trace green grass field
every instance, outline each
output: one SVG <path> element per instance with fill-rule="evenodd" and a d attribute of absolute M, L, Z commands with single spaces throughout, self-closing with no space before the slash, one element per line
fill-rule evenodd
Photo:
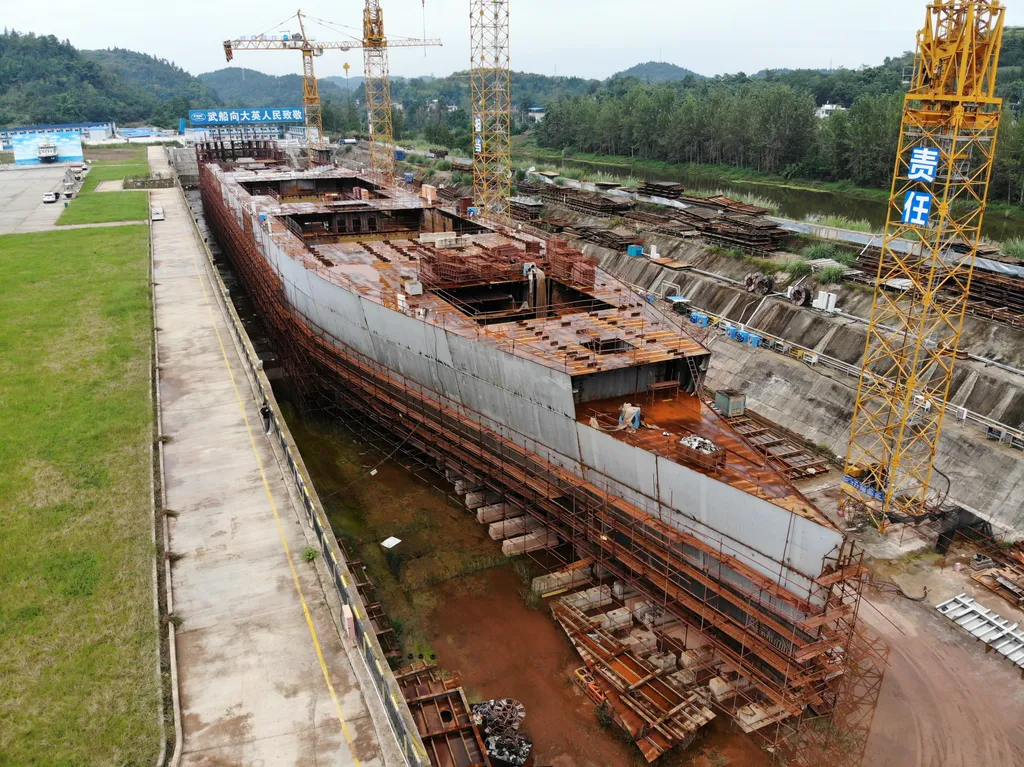
<path fill-rule="evenodd" d="M 151 330 L 147 227 L 137 226 L 0 236 L 0 456 L 0 766 L 152 765 L 158 750 L 158 688 L 155 677 L 156 646 L 151 579 L 150 445 L 153 435 L 149 387 Z"/>
<path fill-rule="evenodd" d="M 126 221 L 145 221 L 149 216 L 148 194 L 143 191 L 126 191 L 100 192 L 83 190 L 61 214 L 57 222 L 58 226 L 92 223 L 104 223 Z"/>

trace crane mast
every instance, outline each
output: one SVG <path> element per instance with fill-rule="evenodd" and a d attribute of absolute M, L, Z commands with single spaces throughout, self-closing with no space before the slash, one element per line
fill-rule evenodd
<path fill-rule="evenodd" d="M 395 153 L 389 71 L 388 43 L 384 30 L 383 14 L 379 0 L 366 0 L 364 12 L 364 84 L 370 141 L 370 161 L 371 171 L 378 180 L 391 182 L 395 175 Z"/>
<path fill-rule="evenodd" d="M 271 36 L 266 34 L 223 41 L 226 60 L 232 62 L 234 50 L 300 50 L 303 58 L 303 96 L 306 125 L 306 139 L 311 161 L 315 151 L 325 149 L 322 125 L 322 111 L 317 79 L 315 75 L 313 59 L 324 54 L 325 49 L 345 51 L 365 48 L 367 102 L 371 141 L 371 163 L 376 173 L 382 157 L 390 156 L 390 165 L 382 170 L 388 179 L 394 175 L 393 132 L 391 125 L 391 106 L 387 48 L 442 46 L 441 40 L 401 38 L 390 42 L 384 37 L 383 22 L 379 0 L 367 0 L 364 15 L 364 40 L 321 42 L 311 40 L 306 33 L 305 18 L 300 10 L 296 14 L 300 30 L 300 35 Z M 307 18 L 333 28 L 334 24 L 312 17 Z M 387 146 L 389 151 L 382 151 L 381 146 Z"/>
<path fill-rule="evenodd" d="M 476 205 L 483 214 L 503 223 L 509 223 L 509 199 L 511 192 L 511 159 L 510 136 L 511 110 L 509 40 L 509 0 L 470 0 L 471 58 L 470 78 L 473 119 L 473 161 L 474 197 Z"/>
<path fill-rule="evenodd" d="M 309 161 L 313 163 L 313 152 L 324 148 L 324 144 L 321 105 L 317 80 L 315 74 L 313 61 L 314 55 L 322 55 L 323 49 L 315 49 L 309 45 L 301 10 L 296 13 L 302 38 L 305 43 L 301 49 L 303 65 L 303 103 L 305 115 L 306 140 L 309 157 Z"/>
<path fill-rule="evenodd" d="M 928 4 L 925 25 L 918 34 L 913 77 L 905 100 L 893 181 L 840 498 L 841 512 L 865 507 L 878 528 L 884 531 L 890 522 L 927 514 L 937 499 L 929 494 L 936 450 L 949 393 L 992 172 L 1002 100 L 995 95 L 997 70 L 1002 42 L 1004 7 L 997 1 L 941 0 Z M 910 285 L 903 293 L 889 289 L 893 285 Z"/>

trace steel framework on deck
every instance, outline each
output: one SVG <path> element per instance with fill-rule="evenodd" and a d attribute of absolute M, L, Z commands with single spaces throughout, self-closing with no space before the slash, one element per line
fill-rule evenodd
<path fill-rule="evenodd" d="M 668 511 L 655 500 L 643 508 L 612 493 L 612 479 L 588 469 L 588 480 L 561 466 L 550 449 L 406 378 L 346 346 L 293 311 L 286 301 L 282 284 L 257 247 L 249 216 L 242 216 L 242 225 L 223 203 L 212 171 L 202 166 L 200 187 L 207 219 L 261 316 L 271 343 L 308 407 L 337 416 L 362 439 L 427 480 L 443 483 L 446 472 L 453 472 L 540 521 L 565 544 L 533 556 L 549 569 L 558 569 L 582 557 L 590 557 L 614 577 L 629 584 L 710 644 L 720 658 L 753 684 L 729 703 L 728 715 L 755 701 L 783 708 L 787 717 L 756 732 L 768 747 L 791 755 L 793 764 L 852 766 L 860 764 L 885 665 L 885 649 L 857 626 L 863 555 L 849 541 L 822 564 L 822 573 L 805 594 L 792 593 L 761 573 L 725 540 L 713 546 L 688 531 L 667 524 Z M 725 570 L 739 573 L 754 586 L 748 591 L 722 577 Z M 782 604 L 806 616 L 797 622 Z"/>

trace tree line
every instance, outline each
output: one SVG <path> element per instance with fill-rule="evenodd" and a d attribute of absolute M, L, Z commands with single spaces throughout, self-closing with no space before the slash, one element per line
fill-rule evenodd
<path fill-rule="evenodd" d="M 786 178 L 852 182 L 858 186 L 884 188 L 890 185 L 894 166 L 904 98 L 903 88 L 864 92 L 852 98 L 849 108 L 822 119 L 816 116 L 817 100 L 811 91 L 767 78 L 736 83 L 720 79 L 687 84 L 646 85 L 636 82 L 616 93 L 609 87 L 592 96 L 568 96 L 552 102 L 537 133 L 538 145 L 548 148 L 657 161 L 731 166 Z M 1024 124 L 1008 101 L 1003 116 L 990 197 L 1024 205 Z"/>

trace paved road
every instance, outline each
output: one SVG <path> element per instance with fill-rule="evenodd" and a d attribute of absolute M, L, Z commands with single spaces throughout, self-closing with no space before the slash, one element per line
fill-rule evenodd
<path fill-rule="evenodd" d="M 153 191 L 153 202 L 162 205 L 167 219 L 153 227 L 155 299 L 157 312 L 163 430 L 171 439 L 165 446 L 167 503 L 178 515 L 170 521 L 172 551 L 183 556 L 173 565 L 174 612 L 184 620 L 176 636 L 184 740 L 182 766 L 348 765 L 378 767 L 384 764 L 375 728 L 345 648 L 333 622 L 314 566 L 300 560 L 306 541 L 297 509 L 298 500 L 267 439 L 224 313 L 187 218 L 189 214 L 177 189 Z M 160 171 L 161 148 L 150 152 L 152 169 Z"/>
<path fill-rule="evenodd" d="M 43 204 L 42 199 L 43 194 L 50 191 L 59 191 L 63 188 L 61 182 L 66 171 L 65 167 L 46 167 L 40 166 L 0 172 L 0 234 L 35 232 L 54 228 L 57 219 L 64 209 L 62 202 Z"/>

